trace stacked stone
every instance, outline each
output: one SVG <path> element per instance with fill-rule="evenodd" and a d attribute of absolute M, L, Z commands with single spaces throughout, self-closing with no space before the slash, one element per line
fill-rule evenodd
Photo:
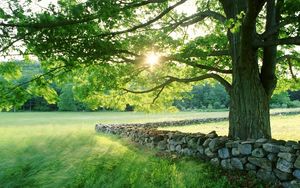
<path fill-rule="evenodd" d="M 189 125 L 207 123 L 212 122 L 216 122 L 225 121 L 229 119 L 226 117 L 221 117 L 219 118 L 207 118 L 195 119 L 191 119 L 172 121 L 153 122 L 143 123 L 139 123 L 121 124 L 109 124 L 110 126 L 125 127 L 137 127 L 142 128 L 140 127 L 147 128 L 156 128 L 161 127 L 176 126 L 180 126 Z M 101 125 L 100 123 L 99 126 Z"/>
<path fill-rule="evenodd" d="M 208 160 L 213 164 L 229 170 L 243 170 L 267 182 L 279 183 L 284 187 L 300 187 L 300 144 L 294 141 L 283 141 L 262 139 L 241 141 L 243 140 L 233 140 L 224 136 L 222 137 L 217 135 L 215 131 L 208 134 L 196 133 L 183 133 L 175 131 L 161 131 L 154 129 L 139 127 L 138 126 L 109 125 L 98 124 L 96 127 L 96 131 L 112 134 L 115 134 L 130 138 L 133 141 L 151 148 L 156 148 L 163 151 L 174 152 L 179 154 L 197 157 Z"/>

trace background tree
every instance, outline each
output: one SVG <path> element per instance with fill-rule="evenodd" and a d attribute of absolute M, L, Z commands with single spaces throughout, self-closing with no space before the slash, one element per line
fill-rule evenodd
<path fill-rule="evenodd" d="M 223 108 L 224 109 L 229 107 L 229 97 L 225 89 L 222 85 L 218 84 L 212 85 L 207 83 L 203 85 L 198 85 L 194 86 L 192 90 L 190 92 L 186 92 L 184 96 L 181 100 L 176 100 L 174 103 L 175 106 L 181 110 L 205 109 L 206 109 L 210 107 L 215 109 L 219 109 Z"/>
<path fill-rule="evenodd" d="M 300 44 L 299 14 L 300 6 L 299 0 L 199 0 L 194 2 L 198 9 L 194 14 L 188 15 L 175 9 L 185 4 L 188 0 L 140 0 L 134 1 L 88 0 L 83 3 L 78 3 L 74 0 L 65 1 L 61 0 L 56 4 L 51 4 L 39 11 L 32 11 L 29 0 L 19 5 L 17 1 L 2 2 L 0 29 L 1 27 L 1 52 L 10 53 L 12 49 L 23 54 L 35 54 L 42 62 L 42 66 L 48 71 L 41 78 L 54 78 L 62 82 L 67 72 L 72 75 L 76 93 L 84 101 L 97 107 L 101 106 L 125 108 L 126 104 L 133 104 L 137 110 L 149 106 L 153 109 L 158 109 L 162 106 L 171 107 L 174 98 L 180 97 L 179 90 L 187 90 L 192 88 L 187 84 L 207 79 L 213 79 L 221 83 L 230 95 L 229 136 L 243 139 L 264 137 L 271 138 L 269 111 L 269 102 L 277 83 L 277 75 L 285 77 L 278 82 L 281 84 L 291 79 L 297 80 L 297 75 L 299 71 L 299 55 L 293 46 Z M 159 64 L 150 63 L 146 64 L 147 55 L 154 53 L 160 54 Z M 191 37 L 186 34 L 186 27 L 194 27 L 196 35 Z M 34 86 L 42 85 L 44 93 L 49 91 L 46 86 L 50 83 L 45 81 Z M 8 96 L 5 92 L 1 96 Z M 280 51 L 276 48 L 281 45 Z"/>
<path fill-rule="evenodd" d="M 58 102 L 58 107 L 60 111 L 77 111 L 76 102 L 74 99 L 72 88 L 73 87 L 72 84 L 66 84 L 62 89 L 62 91 L 59 97 Z"/>

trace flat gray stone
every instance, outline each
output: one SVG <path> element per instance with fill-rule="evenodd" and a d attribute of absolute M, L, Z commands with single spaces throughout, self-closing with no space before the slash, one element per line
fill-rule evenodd
<path fill-rule="evenodd" d="M 245 165 L 245 169 L 249 171 L 252 170 L 256 170 L 257 167 L 254 165 L 250 163 L 246 163 Z"/>
<path fill-rule="evenodd" d="M 277 161 L 276 168 L 282 171 L 283 172 L 291 173 L 292 171 L 293 164 L 292 163 L 287 161 L 284 159 L 280 159 Z"/>
<path fill-rule="evenodd" d="M 257 139 L 256 142 L 257 143 L 265 143 L 269 140 L 265 138 L 259 138 L 261 139 Z"/>
<path fill-rule="evenodd" d="M 177 145 L 175 148 L 176 151 L 179 152 L 180 152 L 182 148 L 181 145 Z"/>
<path fill-rule="evenodd" d="M 300 170 L 299 169 L 295 169 L 297 170 L 294 170 L 293 175 L 295 177 L 300 180 Z"/>
<path fill-rule="evenodd" d="M 216 153 L 214 153 L 208 148 L 206 148 L 204 152 L 207 157 L 212 158 L 216 156 Z"/>
<path fill-rule="evenodd" d="M 233 141 L 233 146 L 231 147 L 235 148 L 238 148 L 238 144 L 239 145 L 241 141 L 239 140 L 235 140 L 237 141 Z"/>
<path fill-rule="evenodd" d="M 175 152 L 175 147 L 172 143 L 172 145 L 169 145 L 169 150 L 173 152 L 174 150 Z"/>
<path fill-rule="evenodd" d="M 221 159 L 225 159 L 230 157 L 229 151 L 228 148 L 222 148 L 218 150 L 218 154 Z"/>
<path fill-rule="evenodd" d="M 204 154 L 204 150 L 203 146 L 199 146 L 198 145 L 197 150 L 202 156 Z"/>
<path fill-rule="evenodd" d="M 190 156 L 193 154 L 192 150 L 188 148 L 185 148 L 181 150 L 181 153 L 185 155 Z"/>
<path fill-rule="evenodd" d="M 268 160 L 272 161 L 273 162 L 277 161 L 278 158 L 276 154 L 272 153 L 271 153 L 267 155 Z"/>
<path fill-rule="evenodd" d="M 215 139 L 212 139 L 208 146 L 209 146 L 210 150 L 213 152 L 215 152 L 219 149 L 223 147 L 224 143 L 218 138 L 213 138 Z"/>
<path fill-rule="evenodd" d="M 298 144 L 296 141 L 294 141 L 288 140 L 285 145 L 286 146 L 290 146 Z"/>
<path fill-rule="evenodd" d="M 258 158 L 252 157 L 248 157 L 248 161 L 253 164 L 264 169 L 271 171 L 272 169 L 272 165 L 271 161 L 268 160 L 264 158 Z"/>
<path fill-rule="evenodd" d="M 252 156 L 256 157 L 261 158 L 266 156 L 266 152 L 261 148 L 257 148 L 252 151 Z"/>
<path fill-rule="evenodd" d="M 263 169 L 259 169 L 261 170 L 258 170 L 256 174 L 257 178 L 261 179 L 266 182 L 270 182 L 274 183 L 275 182 L 277 178 L 276 177 L 272 171 L 270 171 Z"/>
<path fill-rule="evenodd" d="M 167 141 L 165 140 L 161 140 L 163 141 L 159 141 L 157 145 L 157 148 L 160 150 L 166 150 L 167 148 Z"/>
<path fill-rule="evenodd" d="M 226 144 L 225 142 L 225 147 L 228 148 L 232 148 L 233 146 L 233 141 L 232 140 L 228 141 Z"/>
<path fill-rule="evenodd" d="M 232 148 L 232 156 L 239 156 L 240 154 L 240 152 L 238 148 Z"/>
<path fill-rule="evenodd" d="M 296 150 L 299 150 L 300 148 L 300 144 L 294 144 L 296 145 L 292 145 L 292 148 Z"/>
<path fill-rule="evenodd" d="M 286 181 L 294 179 L 293 178 L 292 174 L 290 173 L 283 172 L 277 169 L 276 170 L 275 168 L 274 173 L 278 178 L 279 179 L 282 181 Z"/>
<path fill-rule="evenodd" d="M 198 145 L 197 144 L 197 139 L 195 138 L 191 138 L 187 143 L 188 147 L 192 149 L 196 149 Z"/>
<path fill-rule="evenodd" d="M 267 143 L 263 144 L 263 149 L 268 152 L 273 153 L 279 153 L 280 151 L 280 145 L 278 145 L 271 143 Z"/>
<path fill-rule="evenodd" d="M 237 158 L 232 158 L 231 160 L 231 164 L 233 168 L 241 170 L 245 169 L 244 168 L 243 164 L 241 160 Z"/>
<path fill-rule="evenodd" d="M 220 162 L 219 157 L 218 159 L 217 157 L 212 159 L 211 158 L 210 163 L 215 166 L 219 166 L 220 164 Z"/>
<path fill-rule="evenodd" d="M 209 138 L 214 138 L 218 137 L 218 136 L 216 132 L 217 131 L 212 131 L 205 136 Z"/>
<path fill-rule="evenodd" d="M 250 144 L 239 144 L 238 147 L 240 153 L 244 155 L 248 155 L 251 154 L 252 150 L 252 145 Z"/>
<path fill-rule="evenodd" d="M 229 159 L 223 159 L 221 162 L 221 164 L 222 168 L 232 170 L 233 168 L 233 166 L 231 164 L 231 160 Z"/>
<path fill-rule="evenodd" d="M 246 141 L 241 142 L 241 144 L 253 144 L 257 141 L 255 139 L 251 139 Z"/>
<path fill-rule="evenodd" d="M 293 153 L 296 151 L 291 147 L 293 146 L 280 146 L 280 152 L 289 153 Z"/>
<path fill-rule="evenodd" d="M 280 152 L 279 154 L 278 152 L 278 157 L 284 159 L 289 162 L 291 162 L 295 160 L 295 155 L 290 153 L 286 153 Z"/>
<path fill-rule="evenodd" d="M 298 180 L 292 180 L 291 183 L 291 188 L 300 188 L 300 181 Z"/>
<path fill-rule="evenodd" d="M 207 147 L 208 146 L 212 139 L 210 138 L 209 138 L 205 140 L 203 144 L 204 147 Z"/>
<path fill-rule="evenodd" d="M 205 139 L 205 137 L 204 136 L 200 136 L 197 141 L 197 145 L 202 145 L 204 143 Z"/>
<path fill-rule="evenodd" d="M 300 156 L 298 156 L 294 164 L 294 167 L 300 169 Z"/>
<path fill-rule="evenodd" d="M 241 157 L 243 158 L 239 158 L 243 164 L 246 164 L 248 162 L 247 157 Z"/>

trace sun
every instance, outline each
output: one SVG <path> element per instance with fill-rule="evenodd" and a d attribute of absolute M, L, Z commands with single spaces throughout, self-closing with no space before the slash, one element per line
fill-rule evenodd
<path fill-rule="evenodd" d="M 154 53 L 155 52 L 153 52 L 149 53 L 146 57 L 146 63 L 151 66 L 152 66 L 156 65 L 159 61 L 160 57 L 159 55 Z"/>

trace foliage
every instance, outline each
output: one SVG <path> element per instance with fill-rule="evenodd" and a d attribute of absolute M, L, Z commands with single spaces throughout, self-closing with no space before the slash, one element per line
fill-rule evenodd
<path fill-rule="evenodd" d="M 285 92 L 281 92 L 277 94 L 274 94 L 271 99 L 270 103 L 271 107 L 280 108 L 280 107 L 284 107 L 293 108 L 300 107 L 300 100 L 291 100 L 292 97 L 290 97 L 290 92 L 286 91 Z"/>
<path fill-rule="evenodd" d="M 293 91 L 289 90 L 288 92 L 291 100 L 293 101 L 294 100 L 300 100 L 300 90 L 297 90 Z"/>
<path fill-rule="evenodd" d="M 270 102 L 274 104 L 277 104 L 281 106 L 286 105 L 290 102 L 290 100 L 288 92 L 282 92 L 278 94 L 274 94 L 274 95 L 271 100 Z"/>
<path fill-rule="evenodd" d="M 204 85 L 200 85 L 194 86 L 191 92 L 185 94 L 188 95 L 183 98 L 183 99 L 179 101 L 175 101 L 174 105 L 180 109 L 180 110 L 197 109 L 206 109 L 210 107 L 210 106 L 215 109 L 228 108 L 229 104 L 229 97 L 225 90 L 223 86 L 219 84 L 214 85 L 206 84 Z"/>
<path fill-rule="evenodd" d="M 59 97 L 58 106 L 59 110 L 62 111 L 77 111 L 76 103 L 74 99 L 72 88 L 73 87 L 72 84 L 65 84 L 67 85 L 63 86 L 62 91 Z"/>
<path fill-rule="evenodd" d="M 163 87 L 163 91 L 155 90 L 151 93 L 138 96 L 122 91 L 123 87 L 132 90 L 144 90 L 152 88 L 165 81 L 166 76 L 171 76 L 179 78 L 190 78 L 216 70 L 232 69 L 232 59 L 226 53 L 229 46 L 228 41 L 227 29 L 234 33 L 238 33 L 245 17 L 245 11 L 238 12 L 235 17 L 226 18 L 221 10 L 226 8 L 221 1 L 197 1 L 198 12 L 190 16 L 173 10 L 178 6 L 183 6 L 185 1 L 174 2 L 172 6 L 166 1 L 152 2 L 134 1 L 130 2 L 116 1 L 101 1 L 89 0 L 83 3 L 76 3 L 76 1 L 58 1 L 58 5 L 50 2 L 45 9 L 31 9 L 31 0 L 20 4 L 14 1 L 5 1 L 0 9 L 2 22 L 1 29 L 4 36 L 1 40 L 1 44 L 17 51 L 28 59 L 27 54 L 35 54 L 41 62 L 45 76 L 38 74 L 30 78 L 41 77 L 44 81 L 37 80 L 24 89 L 32 95 L 43 96 L 48 102 L 53 103 L 57 100 L 56 92 L 49 87 L 53 82 L 48 80 L 55 78 L 57 82 L 70 82 L 70 78 L 74 78 L 73 82 L 75 93 L 75 98 L 89 104 L 94 110 L 100 107 L 117 108 L 123 110 L 127 104 L 133 104 L 136 110 L 157 110 L 165 108 L 172 110 L 173 99 L 181 99 L 180 93 L 189 90 L 191 86 L 173 82 Z M 289 75 L 289 65 L 292 63 L 296 72 L 298 64 L 298 59 L 290 58 L 286 62 L 283 57 L 284 62 L 278 65 L 278 73 L 284 81 L 283 75 Z M 162 56 L 160 64 L 153 68 L 145 64 L 145 55 L 152 50 Z M 293 8 L 296 4 L 289 1 L 283 7 L 284 20 L 294 21 Z M 185 33 L 185 27 L 197 30 L 201 29 L 209 31 L 211 34 L 201 35 L 196 35 L 192 37 L 179 37 Z M 18 68 L 6 66 L 6 70 L 0 69 L 1 74 L 7 78 L 11 75 L 19 75 Z M 16 90 L 17 97 L 7 100 L 7 104 L 1 104 L 2 107 L 10 108 L 9 101 L 20 100 L 20 104 L 26 101 L 20 91 Z M 297 27 L 293 25 L 280 31 L 280 35 L 288 36 L 291 32 L 298 33 Z M 12 38 L 17 38 L 22 41 L 25 51 L 10 43 Z M 298 54 L 289 46 L 289 51 L 294 57 Z M 225 52 L 225 56 L 214 55 L 213 52 Z M 3 55 L 9 55 L 11 51 L 2 49 Z M 231 77 L 221 74 L 225 80 L 231 81 Z M 156 103 L 152 104 L 153 99 L 160 96 Z M 12 10 L 4 8 L 7 4 Z M 211 103 L 212 107 L 221 105 Z M 258 22 L 258 26 L 261 22 L 263 14 Z M 6 93 L 1 96 L 13 96 Z M 165 56 L 171 60 L 163 60 Z M 281 80 L 278 85 L 284 85 Z M 278 54 L 284 56 L 283 52 Z"/>

